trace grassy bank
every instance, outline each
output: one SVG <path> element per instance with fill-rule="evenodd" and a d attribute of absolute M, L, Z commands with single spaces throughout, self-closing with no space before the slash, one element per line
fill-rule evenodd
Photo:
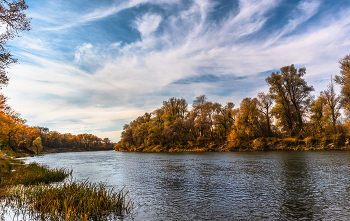
<path fill-rule="evenodd" d="M 49 169 L 48 167 L 40 165 L 36 163 L 25 165 L 22 161 L 15 159 L 13 155 L 0 151 L 0 203 L 0 217 L 5 214 L 7 210 L 12 210 L 18 215 L 23 215 L 27 217 L 31 220 L 115 220 L 121 218 L 130 212 L 133 206 L 132 202 L 125 199 L 126 194 L 122 190 L 117 192 L 112 189 L 108 189 L 105 185 L 93 183 L 87 181 L 83 182 L 70 181 L 62 182 L 67 176 L 71 175 L 72 171 L 65 169 Z"/>
<path fill-rule="evenodd" d="M 58 182 L 62 181 L 73 172 L 65 169 L 49 169 L 48 167 L 40 165 L 36 163 L 32 163 L 28 165 L 19 164 L 22 166 L 18 165 L 15 170 L 11 173 L 3 180 L 2 184 L 7 186 L 10 185 L 17 185 L 21 184 L 26 186 L 30 185 L 34 185 L 43 183 L 44 184 L 48 184 L 54 182 Z"/>

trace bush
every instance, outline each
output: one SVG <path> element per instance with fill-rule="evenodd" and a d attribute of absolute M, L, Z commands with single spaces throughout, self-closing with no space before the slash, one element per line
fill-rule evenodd
<path fill-rule="evenodd" d="M 258 138 L 254 140 L 253 143 L 253 147 L 257 149 L 265 149 L 267 144 L 266 139 L 264 138 Z"/>
<path fill-rule="evenodd" d="M 340 147 L 345 145 L 346 139 L 345 134 L 334 134 L 332 137 L 333 145 L 336 147 Z"/>
<path fill-rule="evenodd" d="M 282 139 L 282 144 L 288 147 L 293 147 L 298 145 L 298 139 L 294 138 L 286 138 Z"/>
<path fill-rule="evenodd" d="M 308 137 L 304 139 L 305 144 L 308 146 L 310 146 L 315 145 L 317 140 L 315 138 L 311 137 Z"/>

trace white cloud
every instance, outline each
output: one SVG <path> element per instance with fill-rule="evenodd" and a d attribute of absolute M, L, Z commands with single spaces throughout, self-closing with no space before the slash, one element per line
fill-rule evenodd
<path fill-rule="evenodd" d="M 93 46 L 89 43 L 84 43 L 82 46 L 78 46 L 76 49 L 74 62 L 79 62 L 80 60 L 81 55 L 85 53 L 89 53 L 90 50 Z"/>
<path fill-rule="evenodd" d="M 115 142 L 119 141 L 121 137 L 121 134 L 122 130 L 118 131 L 114 131 L 106 132 L 95 131 L 94 133 L 94 131 L 91 133 L 101 138 L 105 138 L 108 137 L 109 139 L 114 141 Z"/>
<path fill-rule="evenodd" d="M 162 19 L 163 18 L 159 15 L 147 13 L 148 14 L 143 15 L 142 18 L 137 19 L 135 22 L 135 26 L 137 30 L 141 33 L 142 37 L 147 37 L 152 33 L 157 30 L 158 27 Z"/>

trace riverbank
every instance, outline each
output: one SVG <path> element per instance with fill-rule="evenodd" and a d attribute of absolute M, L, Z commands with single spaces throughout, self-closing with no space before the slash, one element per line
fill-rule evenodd
<path fill-rule="evenodd" d="M 21 160 L 17 159 L 18 154 L 8 150 L 6 151 L 0 151 L 0 197 L 3 197 L 6 190 L 12 186 L 17 185 L 26 185 L 24 186 L 32 185 L 36 185 L 41 183 L 46 184 L 57 182 L 61 182 L 73 172 L 65 169 L 49 169 L 48 167 L 34 163 L 27 165 Z M 23 158 L 23 153 L 19 155 Z"/>
<path fill-rule="evenodd" d="M 139 147 L 131 146 L 128 148 L 124 148 L 120 145 L 115 145 L 115 151 L 138 152 L 221 152 L 254 151 L 294 151 L 301 150 L 299 151 L 318 150 L 350 150 L 350 144 L 348 140 L 342 142 L 330 140 L 320 140 L 309 138 L 302 139 L 290 138 L 286 138 L 282 139 L 271 137 L 273 138 L 258 138 L 252 141 L 248 141 L 228 142 L 224 144 L 216 144 L 212 143 L 208 145 L 204 146 L 198 146 L 190 144 L 186 145 L 173 145 L 163 146 L 159 145 L 147 146 L 141 146 Z"/>
<path fill-rule="evenodd" d="M 80 152 L 99 151 L 105 151 L 112 150 L 115 149 L 111 147 L 109 148 L 96 148 L 92 147 L 82 148 L 50 148 L 44 147 L 39 153 L 39 154 L 56 153 L 75 152 Z M 35 151 L 25 148 L 18 147 L 16 148 L 11 148 L 7 146 L 1 148 L 0 150 L 1 152 L 10 156 L 16 158 L 24 157 L 33 156 L 37 154 Z"/>
<path fill-rule="evenodd" d="M 104 151 L 113 150 L 113 148 L 49 148 L 51 149 L 45 148 L 42 153 L 44 154 L 47 153 L 57 153 L 74 152 L 81 152 L 98 151 Z"/>

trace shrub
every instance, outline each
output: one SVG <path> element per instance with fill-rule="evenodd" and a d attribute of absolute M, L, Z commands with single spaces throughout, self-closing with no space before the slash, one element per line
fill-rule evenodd
<path fill-rule="evenodd" d="M 298 145 L 298 139 L 294 138 L 286 138 L 282 139 L 282 144 L 288 147 L 293 147 Z"/>
<path fill-rule="evenodd" d="M 316 139 L 312 137 L 308 137 L 304 139 L 304 141 L 307 146 L 311 146 L 316 144 Z"/>
<path fill-rule="evenodd" d="M 261 149 L 265 149 L 267 143 L 265 138 L 258 138 L 254 140 L 253 143 L 254 148 Z"/>

